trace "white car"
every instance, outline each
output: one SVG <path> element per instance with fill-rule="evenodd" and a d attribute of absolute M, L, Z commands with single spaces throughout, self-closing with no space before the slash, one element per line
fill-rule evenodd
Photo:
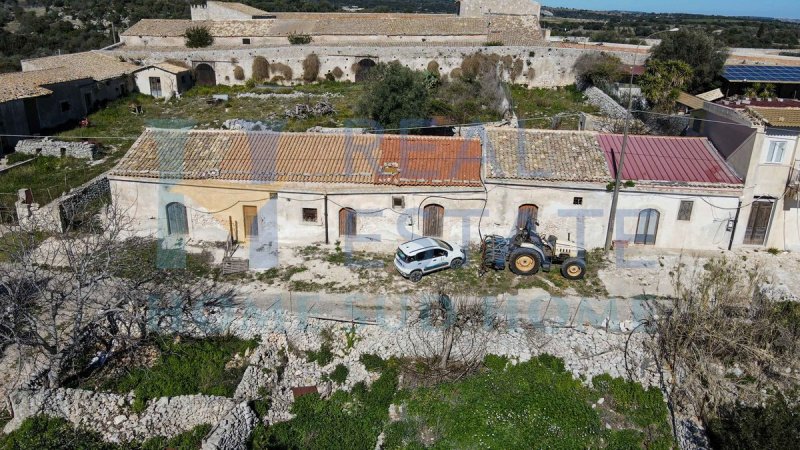
<path fill-rule="evenodd" d="M 464 250 L 441 239 L 426 237 L 407 242 L 399 246 L 394 262 L 395 266 L 401 275 L 415 283 L 420 281 L 425 274 L 448 268 L 458 269 L 463 265 L 466 258 Z"/>

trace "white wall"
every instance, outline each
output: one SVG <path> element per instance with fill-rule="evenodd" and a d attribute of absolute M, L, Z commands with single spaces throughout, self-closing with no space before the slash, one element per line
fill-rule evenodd
<path fill-rule="evenodd" d="M 191 74 L 188 70 L 182 74 L 176 75 L 154 67 L 146 69 L 142 70 L 135 73 L 135 79 L 137 88 L 139 92 L 148 95 L 153 95 L 150 89 L 150 77 L 158 77 L 161 81 L 161 97 L 171 98 L 176 93 L 180 93 L 186 90 L 185 85 L 191 85 Z M 183 83 L 180 79 L 181 75 L 188 77 L 188 83 Z"/>

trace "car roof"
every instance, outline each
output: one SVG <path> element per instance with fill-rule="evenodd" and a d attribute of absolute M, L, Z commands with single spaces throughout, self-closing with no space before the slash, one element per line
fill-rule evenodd
<path fill-rule="evenodd" d="M 415 240 L 409 241 L 399 246 L 400 250 L 407 254 L 412 254 L 425 249 L 438 248 L 442 248 L 438 242 L 431 238 L 427 237 L 423 237 Z"/>

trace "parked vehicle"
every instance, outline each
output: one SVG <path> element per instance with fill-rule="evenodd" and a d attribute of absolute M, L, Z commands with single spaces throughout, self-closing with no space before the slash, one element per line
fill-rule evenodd
<path fill-rule="evenodd" d="M 483 269 L 505 270 L 506 264 L 514 274 L 526 276 L 536 274 L 539 270 L 550 271 L 553 264 L 560 264 L 561 275 L 570 280 L 582 279 L 586 274 L 585 249 L 578 246 L 573 242 L 559 240 L 554 236 L 545 239 L 536 232 L 536 222 L 529 218 L 524 227 L 519 229 L 514 237 L 508 238 L 494 235 L 488 236 L 483 240 L 481 248 Z"/>
<path fill-rule="evenodd" d="M 437 238 L 425 237 L 404 243 L 398 247 L 395 257 L 394 264 L 400 274 L 415 283 L 420 281 L 424 275 L 437 271 L 450 268 L 457 269 L 462 267 L 466 259 L 464 250 L 458 246 Z"/>

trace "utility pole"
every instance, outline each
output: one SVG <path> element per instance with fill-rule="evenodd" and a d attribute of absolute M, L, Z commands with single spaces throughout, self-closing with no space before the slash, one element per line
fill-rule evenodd
<path fill-rule="evenodd" d="M 628 139 L 629 135 L 630 121 L 632 114 L 633 84 L 634 80 L 634 70 L 637 61 L 639 48 L 641 47 L 641 41 L 637 46 L 634 55 L 633 65 L 631 66 L 630 75 L 629 92 L 627 110 L 624 125 L 624 129 L 622 145 L 619 157 L 619 161 L 615 169 L 615 180 L 612 200 L 608 223 L 604 249 L 605 254 L 608 255 L 613 241 L 613 235 L 618 204 L 621 181 L 625 155 L 627 148 Z M 644 38 L 643 41 L 661 33 L 679 31 L 678 27 L 654 33 Z"/>

